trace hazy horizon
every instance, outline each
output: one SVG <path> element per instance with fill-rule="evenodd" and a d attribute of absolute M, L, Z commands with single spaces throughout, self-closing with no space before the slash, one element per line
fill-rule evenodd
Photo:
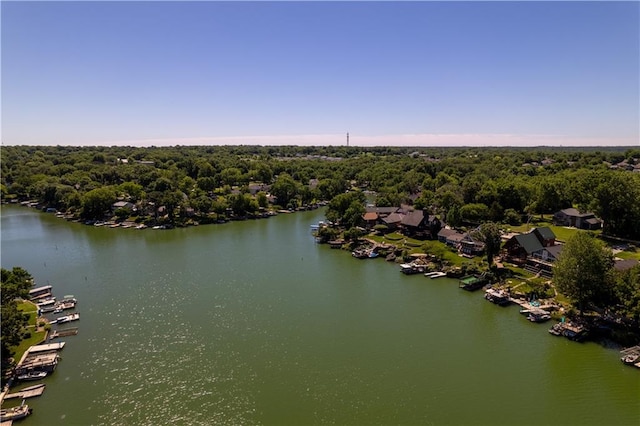
<path fill-rule="evenodd" d="M 640 2 L 133 2 L 2 2 L 2 145 L 110 145 L 345 145 L 348 131 L 352 146 L 637 146 L 640 138 Z"/>

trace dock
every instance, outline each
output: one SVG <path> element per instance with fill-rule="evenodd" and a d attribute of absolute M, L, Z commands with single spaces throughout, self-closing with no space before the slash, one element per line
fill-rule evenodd
<path fill-rule="evenodd" d="M 25 388 L 20 391 L 6 395 L 4 399 L 22 398 L 24 399 L 39 396 L 43 394 L 45 389 L 46 384 L 39 384 Z"/>
<path fill-rule="evenodd" d="M 58 343 L 46 344 L 31 346 L 28 350 L 29 354 L 30 353 L 49 352 L 63 349 L 65 345 L 65 342 L 60 342 Z"/>
<path fill-rule="evenodd" d="M 49 335 L 48 340 L 52 340 L 56 338 L 63 337 L 65 337 L 73 335 L 77 335 L 79 330 L 76 326 L 72 328 L 63 329 L 59 330 L 55 330 Z"/>

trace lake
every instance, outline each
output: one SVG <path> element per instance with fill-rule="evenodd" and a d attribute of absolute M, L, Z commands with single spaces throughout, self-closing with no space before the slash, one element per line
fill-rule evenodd
<path fill-rule="evenodd" d="M 619 362 L 619 352 L 593 343 L 577 343 L 548 334 L 549 324 L 532 324 L 519 314 L 516 306 L 501 308 L 484 300 L 481 293 L 459 290 L 456 280 L 401 275 L 398 265 L 379 259 L 356 260 L 347 252 L 314 243 L 309 226 L 323 219 L 323 210 L 280 215 L 268 219 L 168 230 L 109 229 L 72 223 L 18 205 L 1 207 L 1 267 L 22 266 L 34 275 L 37 285 L 51 284 L 57 297 L 72 293 L 78 299 L 79 335 L 68 337 L 57 370 L 44 381 L 48 386 L 42 397 L 28 400 L 34 411 L 21 425 L 157 425 L 268 424 L 287 425 L 320 424 L 519 425 L 636 425 L 640 416 L 640 374 Z"/>

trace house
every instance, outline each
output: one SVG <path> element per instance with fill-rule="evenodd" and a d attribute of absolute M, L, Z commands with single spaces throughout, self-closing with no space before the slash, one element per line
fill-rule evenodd
<path fill-rule="evenodd" d="M 544 248 L 545 247 L 550 247 L 556 245 L 556 237 L 552 230 L 548 227 L 540 227 L 532 229 L 532 231 L 536 236 Z"/>
<path fill-rule="evenodd" d="M 249 193 L 253 196 L 254 196 L 259 192 L 268 192 L 270 189 L 270 185 L 263 184 L 259 184 L 255 183 L 257 184 L 249 184 L 248 187 Z"/>
<path fill-rule="evenodd" d="M 561 251 L 563 246 L 556 244 L 555 235 L 551 229 L 547 227 L 533 229 L 530 233 L 514 235 L 506 241 L 503 248 L 506 252 L 507 259 L 514 263 L 518 264 L 533 273 L 541 273 L 547 276 L 551 276 L 553 264 L 557 259 Z"/>
<path fill-rule="evenodd" d="M 585 213 L 582 213 L 578 210 L 574 208 L 567 208 L 555 213 L 553 217 L 553 221 L 555 225 L 577 227 L 575 228 L 591 230 L 600 229 L 602 225 L 602 221 L 596 218 L 594 213 L 589 212 Z"/>
<path fill-rule="evenodd" d="M 437 235 L 440 242 L 444 243 L 449 246 L 453 247 L 457 247 L 462 239 L 464 235 L 453 229 L 447 228 L 442 228 Z"/>
<path fill-rule="evenodd" d="M 402 218 L 401 225 L 405 235 L 417 238 L 437 238 L 437 235 L 442 226 L 440 220 L 435 216 L 426 214 L 421 210 L 414 210 L 409 212 Z"/>
<path fill-rule="evenodd" d="M 135 206 L 133 203 L 125 201 L 118 201 L 114 203 L 113 203 L 111 207 L 111 210 L 115 212 L 116 210 L 121 209 L 127 209 L 132 211 L 135 210 Z"/>
<path fill-rule="evenodd" d="M 381 219 L 388 216 L 393 213 L 397 212 L 400 209 L 397 207 L 383 207 L 371 206 L 367 206 L 366 205 L 365 210 L 366 213 L 373 212 L 377 213 L 379 217 Z"/>
<path fill-rule="evenodd" d="M 387 225 L 390 230 L 394 230 L 398 228 L 400 225 L 402 221 L 403 215 L 399 213 L 394 212 L 383 218 L 382 217 L 382 222 L 386 225 Z"/>
<path fill-rule="evenodd" d="M 465 233 L 460 242 L 459 250 L 464 254 L 472 256 L 478 256 L 483 254 L 485 247 L 484 243 L 475 239 L 469 233 Z"/>
<path fill-rule="evenodd" d="M 366 225 L 366 227 L 371 228 L 377 224 L 379 217 L 378 213 L 376 212 L 366 212 L 363 216 L 363 220 L 365 221 Z"/>

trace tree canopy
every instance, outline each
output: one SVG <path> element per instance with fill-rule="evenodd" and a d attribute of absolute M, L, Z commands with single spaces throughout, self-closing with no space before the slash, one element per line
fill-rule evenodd
<path fill-rule="evenodd" d="M 585 232 L 581 232 L 573 235 L 566 243 L 555 264 L 554 273 L 554 282 L 558 290 L 575 301 L 578 308 L 583 311 L 591 305 L 602 306 L 609 304 L 613 297 L 615 279 L 613 273 L 613 255 L 610 249 L 590 234 Z"/>
<path fill-rule="evenodd" d="M 28 316 L 23 314 L 18 310 L 16 300 L 19 298 L 27 298 L 31 287 L 33 284 L 33 278 L 27 271 L 19 267 L 15 267 L 11 270 L 1 269 L 0 273 L 1 277 L 1 296 L 2 300 L 1 309 L 1 335 L 0 342 L 3 370 L 7 365 L 7 361 L 12 355 L 11 348 L 19 344 L 22 338 L 23 330 L 27 323 Z"/>

